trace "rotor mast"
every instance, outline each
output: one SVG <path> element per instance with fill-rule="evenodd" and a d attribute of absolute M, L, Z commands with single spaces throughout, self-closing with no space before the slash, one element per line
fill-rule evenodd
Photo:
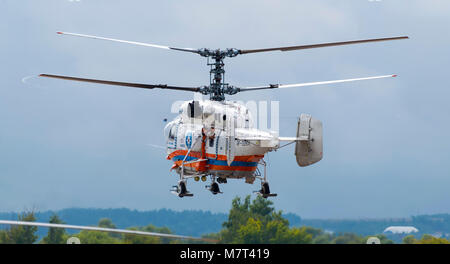
<path fill-rule="evenodd" d="M 210 100 L 217 101 L 225 101 L 225 94 L 235 94 L 238 92 L 238 88 L 231 86 L 227 83 L 225 83 L 225 74 L 224 65 L 225 65 L 223 61 L 225 57 L 234 57 L 240 54 L 240 51 L 236 49 L 230 49 L 222 50 L 218 49 L 214 50 L 206 49 L 199 49 L 198 52 L 201 56 L 209 58 L 208 59 L 207 65 L 211 67 L 210 72 L 210 86 L 205 86 L 200 88 L 200 92 L 205 95 L 210 94 Z M 210 57 L 214 61 L 210 63 Z"/>

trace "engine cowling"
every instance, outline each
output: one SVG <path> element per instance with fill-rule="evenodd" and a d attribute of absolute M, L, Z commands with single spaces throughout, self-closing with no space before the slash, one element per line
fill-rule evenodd
<path fill-rule="evenodd" d="M 297 162 L 299 166 L 303 167 L 308 166 L 317 162 L 321 160 L 323 156 L 323 144 L 322 123 L 321 121 L 311 117 L 311 115 L 307 114 L 301 114 L 300 118 L 298 119 L 297 136 L 300 140 L 296 141 L 295 153 Z"/>

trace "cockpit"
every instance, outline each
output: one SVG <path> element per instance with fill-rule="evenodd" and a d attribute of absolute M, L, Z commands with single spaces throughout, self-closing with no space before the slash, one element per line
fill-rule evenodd
<path fill-rule="evenodd" d="M 164 130 L 164 134 L 167 140 L 174 140 L 176 135 L 176 129 L 175 122 L 172 121 L 165 126 Z"/>

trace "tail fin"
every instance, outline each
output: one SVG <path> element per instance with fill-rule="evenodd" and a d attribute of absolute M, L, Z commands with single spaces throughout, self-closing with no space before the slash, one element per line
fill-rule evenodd
<path fill-rule="evenodd" d="M 312 118 L 311 115 L 305 114 L 301 114 L 301 115 L 298 121 L 297 136 L 300 140 L 296 141 L 295 153 L 297 162 L 299 166 L 303 167 L 308 166 L 317 162 L 321 160 L 323 156 L 323 144 L 322 125 L 322 121 Z"/>

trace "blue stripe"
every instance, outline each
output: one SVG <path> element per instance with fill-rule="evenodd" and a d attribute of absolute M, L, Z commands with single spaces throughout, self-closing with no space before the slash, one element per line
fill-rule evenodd
<path fill-rule="evenodd" d="M 230 166 L 236 166 L 251 167 L 255 167 L 259 164 L 257 162 L 253 162 L 237 161 L 233 161 Z M 220 160 L 208 159 L 208 164 L 226 166 L 228 166 L 228 164 L 226 160 Z M 177 155 L 179 156 L 175 156 L 171 159 L 174 161 L 178 161 L 183 160 L 185 156 L 183 155 Z M 189 155 L 186 159 L 186 161 L 190 161 L 198 159 L 198 158 L 190 156 Z"/>
<path fill-rule="evenodd" d="M 180 161 L 181 159 L 181 161 L 186 157 L 183 155 L 177 155 L 179 156 L 175 156 L 171 159 L 174 161 Z M 186 161 L 190 161 L 198 159 L 198 158 L 192 156 L 188 156 L 186 159 Z"/>
<path fill-rule="evenodd" d="M 253 167 L 257 166 L 257 162 L 250 162 L 238 161 L 234 161 L 229 165 L 232 166 L 238 166 L 249 167 Z M 208 162 L 208 164 L 225 166 L 229 166 L 228 165 L 227 161 L 223 160 L 217 160 L 209 159 Z"/>

